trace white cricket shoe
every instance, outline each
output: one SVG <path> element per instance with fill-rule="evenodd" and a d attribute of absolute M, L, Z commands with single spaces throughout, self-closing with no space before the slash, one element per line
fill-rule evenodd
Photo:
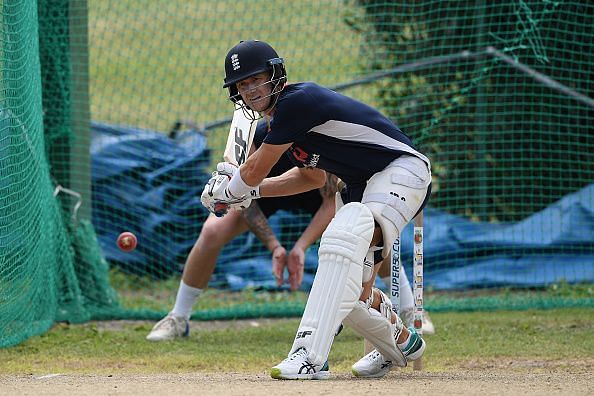
<path fill-rule="evenodd" d="M 309 362 L 308 358 L 308 354 L 305 348 L 300 348 L 287 358 L 271 369 L 271 377 L 275 379 L 293 379 L 308 380 L 325 379 L 329 377 L 328 361 L 322 366 L 316 366 Z"/>
<path fill-rule="evenodd" d="M 355 377 L 368 378 L 381 378 L 388 373 L 393 365 L 391 361 L 386 361 L 378 351 L 374 349 L 374 350 L 362 358 L 352 366 L 352 372 Z"/>
<path fill-rule="evenodd" d="M 422 325 L 422 329 L 423 335 L 435 335 L 435 328 L 429 316 L 428 312 L 425 309 L 423 312 Z M 410 308 L 402 311 L 400 316 L 405 326 L 410 327 L 414 327 L 414 308 Z"/>
<path fill-rule="evenodd" d="M 189 334 L 189 321 L 183 317 L 175 316 L 170 313 L 156 324 L 146 338 L 148 341 L 165 341 L 172 340 L 179 337 L 187 337 Z"/>
<path fill-rule="evenodd" d="M 386 375 L 393 366 L 392 362 L 384 358 L 375 348 L 374 350 L 355 363 L 352 367 L 352 372 L 354 376 L 362 378 L 380 378 Z M 413 327 L 409 327 L 408 330 L 411 334 L 410 340 L 405 347 L 401 349 L 408 362 L 416 360 L 422 356 L 426 347 L 425 341 L 418 334 Z"/>

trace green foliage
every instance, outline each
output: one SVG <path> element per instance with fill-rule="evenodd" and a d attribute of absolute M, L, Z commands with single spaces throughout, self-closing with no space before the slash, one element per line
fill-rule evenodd
<path fill-rule="evenodd" d="M 379 96 L 382 107 L 433 161 L 434 184 L 432 206 L 484 221 L 517 221 L 549 205 L 563 196 L 584 186 L 594 180 L 594 142 L 589 132 L 593 114 L 592 109 L 542 84 L 495 58 L 483 56 L 442 63 L 429 67 L 420 67 L 410 72 L 397 74 L 380 82 Z M 487 46 L 492 46 L 521 62 L 592 98 L 594 71 L 589 55 L 594 49 L 591 29 L 587 28 L 594 15 L 594 6 L 565 1 L 553 2 L 547 0 L 490 2 L 482 1 L 443 2 L 351 0 L 353 11 L 344 17 L 347 24 L 364 37 L 366 45 L 362 47 L 362 57 L 369 59 L 364 71 L 388 70 L 398 65 L 435 57 L 443 57 L 463 52 L 482 53 Z"/>
<path fill-rule="evenodd" d="M 548 294 L 559 297 L 582 298 L 594 298 L 594 284 L 570 284 L 565 281 L 555 283 L 548 286 L 547 291 Z"/>

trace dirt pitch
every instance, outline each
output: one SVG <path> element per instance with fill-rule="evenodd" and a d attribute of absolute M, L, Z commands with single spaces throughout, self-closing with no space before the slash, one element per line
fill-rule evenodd
<path fill-rule="evenodd" d="M 308 395 L 420 395 L 590 395 L 594 394 L 594 377 L 591 363 L 573 370 L 545 367 L 535 363 L 536 367 L 506 368 L 471 368 L 455 372 L 419 372 L 395 370 L 381 380 L 364 380 L 352 378 L 348 373 L 338 373 L 323 381 L 279 381 L 271 379 L 267 373 L 254 374 L 232 373 L 189 374 L 131 375 L 96 376 L 87 375 L 13 376 L 0 376 L 0 394 L 17 395 L 171 395 L 189 394 L 200 395 Z"/>

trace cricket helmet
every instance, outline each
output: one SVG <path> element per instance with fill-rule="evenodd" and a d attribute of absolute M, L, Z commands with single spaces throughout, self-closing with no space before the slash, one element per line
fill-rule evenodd
<path fill-rule="evenodd" d="M 242 41 L 228 51 L 225 60 L 225 76 L 223 88 L 229 88 L 229 98 L 234 102 L 241 99 L 235 84 L 247 78 L 266 71 L 270 72 L 271 77 L 269 83 L 274 84 L 273 93 L 275 95 L 280 92 L 286 81 L 286 72 L 283 59 L 279 57 L 277 53 L 268 43 L 257 40 Z"/>

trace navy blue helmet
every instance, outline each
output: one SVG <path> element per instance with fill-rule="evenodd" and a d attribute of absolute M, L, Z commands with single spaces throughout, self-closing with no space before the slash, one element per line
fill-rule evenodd
<path fill-rule="evenodd" d="M 270 81 L 274 86 L 272 92 L 275 96 L 282 88 L 286 80 L 286 72 L 283 59 L 279 57 L 277 53 L 267 42 L 256 40 L 242 41 L 228 51 L 225 60 L 225 76 L 223 88 L 229 88 L 229 98 L 234 102 L 241 99 L 235 84 L 247 78 L 266 71 L 270 72 Z"/>

